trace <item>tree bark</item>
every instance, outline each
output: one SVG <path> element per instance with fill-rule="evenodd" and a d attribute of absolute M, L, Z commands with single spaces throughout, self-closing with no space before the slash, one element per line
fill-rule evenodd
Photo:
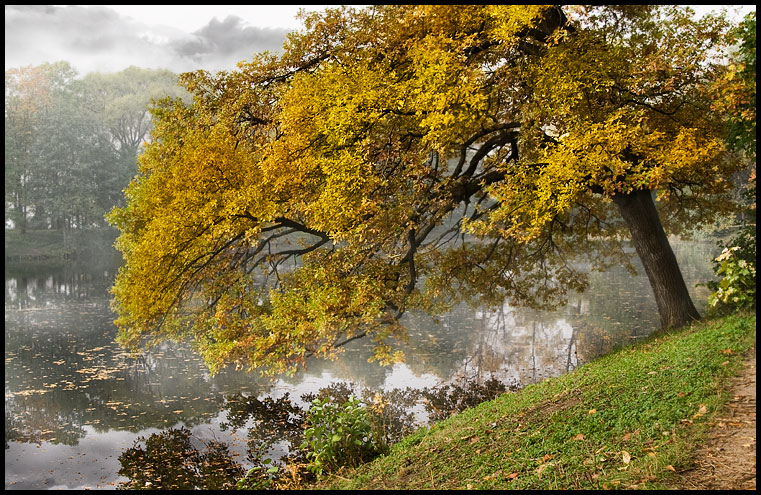
<path fill-rule="evenodd" d="M 676 259 L 660 220 L 650 190 L 645 189 L 626 194 L 615 195 L 613 199 L 630 231 L 635 249 L 644 267 L 651 285 L 659 312 L 662 329 L 683 326 L 701 318 L 691 299 Z"/>

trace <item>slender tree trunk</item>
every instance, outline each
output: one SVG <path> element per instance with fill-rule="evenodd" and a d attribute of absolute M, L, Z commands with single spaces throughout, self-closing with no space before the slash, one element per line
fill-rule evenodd
<path fill-rule="evenodd" d="M 650 190 L 636 190 L 629 194 L 613 196 L 613 200 L 629 228 L 636 251 L 644 267 L 653 290 L 660 317 L 661 327 L 664 329 L 683 326 L 701 318 L 691 299 L 676 259 L 660 220 Z"/>
<path fill-rule="evenodd" d="M 27 206 L 23 204 L 22 203 L 21 209 L 20 224 L 21 234 L 25 234 L 27 229 Z"/>

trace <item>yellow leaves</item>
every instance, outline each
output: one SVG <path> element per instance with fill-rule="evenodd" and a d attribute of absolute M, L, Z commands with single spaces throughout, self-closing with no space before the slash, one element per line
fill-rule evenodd
<path fill-rule="evenodd" d="M 508 45 L 514 45 L 518 40 L 518 33 L 522 30 L 539 22 L 547 9 L 552 8 L 550 5 L 545 6 L 539 5 L 490 5 L 486 7 L 489 16 L 493 24 L 491 31 L 491 35 L 496 39 Z"/>
<path fill-rule="evenodd" d="M 411 76 L 405 83 L 405 90 L 410 94 L 410 109 L 416 112 L 421 127 L 426 133 L 424 140 L 434 149 L 443 149 L 460 139 L 464 132 L 472 129 L 482 119 L 487 103 L 487 96 L 482 87 L 482 73 L 480 69 L 466 64 L 466 59 L 460 50 L 452 46 L 455 42 L 443 36 L 429 35 L 410 49 L 412 69 Z"/>

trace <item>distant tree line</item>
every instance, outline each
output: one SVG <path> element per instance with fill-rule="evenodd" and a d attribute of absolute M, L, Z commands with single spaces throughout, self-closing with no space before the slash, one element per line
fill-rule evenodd
<path fill-rule="evenodd" d="M 134 67 L 112 74 L 92 73 L 80 77 L 67 61 L 5 70 L 5 225 L 24 233 L 28 229 L 76 229 L 106 226 L 104 215 L 114 206 L 124 204 L 123 191 L 137 172 L 137 154 L 143 142 L 148 139 L 152 123 L 148 108 L 150 101 L 168 96 L 179 97 L 188 94 L 177 85 L 177 75 L 167 70 L 153 70 Z"/>

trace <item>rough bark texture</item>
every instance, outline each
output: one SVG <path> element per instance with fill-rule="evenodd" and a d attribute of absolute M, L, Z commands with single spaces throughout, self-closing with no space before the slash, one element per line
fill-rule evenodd
<path fill-rule="evenodd" d="M 674 254 L 661 223 L 650 190 L 638 190 L 626 195 L 616 195 L 613 199 L 629 228 L 636 251 L 644 267 L 653 290 L 660 317 L 662 329 L 682 326 L 701 318 L 691 299 Z"/>

